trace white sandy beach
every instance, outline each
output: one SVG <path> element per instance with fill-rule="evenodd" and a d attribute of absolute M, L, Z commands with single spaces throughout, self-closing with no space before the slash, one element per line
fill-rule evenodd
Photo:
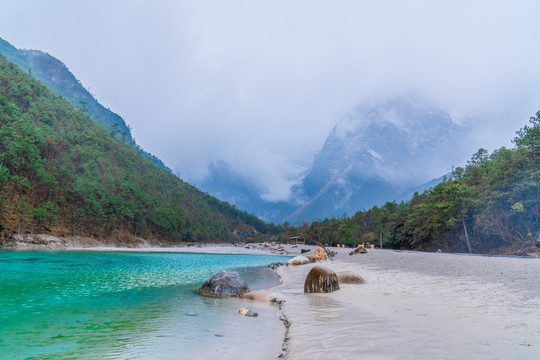
<path fill-rule="evenodd" d="M 327 294 L 303 294 L 304 279 L 313 265 L 280 268 L 283 284 L 275 289 L 277 298 L 284 301 L 282 311 L 290 323 L 285 359 L 522 359 L 538 359 L 540 350 L 540 258 L 487 257 L 447 254 L 370 250 L 368 254 L 348 255 L 349 249 L 340 249 L 336 260 L 319 263 L 335 271 L 351 270 L 359 274 L 368 282 L 363 285 L 342 285 L 340 290 Z"/>
<path fill-rule="evenodd" d="M 315 264 L 292 267 L 280 267 L 278 273 L 282 279 L 282 284 L 272 289 L 273 293 L 266 298 L 281 301 L 281 314 L 289 323 L 282 356 L 287 359 L 468 359 L 538 359 L 540 350 L 540 258 L 474 256 L 461 254 L 425 253 L 374 249 L 365 254 L 349 256 L 350 249 L 334 249 L 339 252 L 334 261 L 325 260 L 318 263 L 335 271 L 354 271 L 367 281 L 365 285 L 342 285 L 340 290 L 327 294 L 303 294 L 303 286 L 306 275 Z M 227 246 L 206 246 L 185 248 L 162 248 L 124 249 L 128 251 L 157 251 L 268 254 L 269 250 Z M 257 359 L 274 359 L 279 352 L 272 340 L 266 348 L 257 343 Z M 284 245 L 290 255 L 298 255 L 301 248 L 315 248 L 308 246 L 293 247 Z M 259 307 L 254 301 L 242 300 L 244 306 Z M 93 248 L 97 250 L 119 251 L 119 248 Z"/>

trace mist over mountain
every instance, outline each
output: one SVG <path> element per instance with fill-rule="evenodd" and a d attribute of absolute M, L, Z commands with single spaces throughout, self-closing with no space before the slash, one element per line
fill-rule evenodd
<path fill-rule="evenodd" d="M 86 113 L 75 107 L 0 55 L 0 247 L 15 234 L 49 234 L 60 237 L 73 236 L 93 237 L 132 244 L 142 238 L 173 243 L 183 241 L 232 241 L 264 233 L 269 229 L 275 233 L 277 228 L 208 195 L 203 193 L 154 163 L 139 151 L 93 120 Z"/>
<path fill-rule="evenodd" d="M 465 158 L 473 149 L 467 146 L 465 127 L 454 122 L 447 113 L 423 99 L 419 94 L 413 94 L 394 98 L 380 103 L 359 106 L 337 124 L 328 136 L 322 149 L 315 155 L 313 163 L 292 189 L 288 201 L 273 202 L 264 197 L 266 189 L 261 188 L 261 183 L 238 172 L 225 161 L 212 162 L 209 168 L 209 175 L 195 184 L 202 190 L 266 221 L 280 223 L 287 221 L 293 224 L 330 217 L 338 217 L 390 201 L 407 200 L 416 191 L 421 191 L 433 186 L 450 170 L 450 166 L 462 164 Z M 85 111 L 95 121 L 106 127 L 116 137 L 129 144 L 158 165 L 170 171 L 160 159 L 144 151 L 135 143 L 129 127 L 119 115 L 101 105 L 60 60 L 39 50 L 20 50 L 0 38 L 0 53 L 76 107 Z"/>
<path fill-rule="evenodd" d="M 396 98 L 374 106 L 359 107 L 335 126 L 320 152 L 316 155 L 311 169 L 295 192 L 305 195 L 307 202 L 286 219 L 294 220 L 301 218 L 308 220 L 340 216 L 345 213 L 351 215 L 359 210 L 382 204 L 387 201 L 398 200 L 401 194 L 448 172 L 451 166 L 465 154 L 466 128 L 455 123 L 447 113 L 429 104 L 417 95 L 410 95 Z"/>
<path fill-rule="evenodd" d="M 453 165 L 462 165 L 471 150 L 469 136 L 470 126 L 456 123 L 450 115 L 416 94 L 393 98 L 382 103 L 359 106 L 333 128 L 321 150 L 315 155 L 313 163 L 301 180 L 293 187 L 289 202 L 270 202 L 264 200 L 255 184 L 237 175 L 225 164 L 211 167 L 209 177 L 198 186 L 210 193 L 266 220 L 280 223 L 287 221 L 293 224 L 332 217 L 340 217 L 345 214 L 352 215 L 357 211 L 390 201 L 407 200 L 416 191 L 422 191 L 437 184 Z"/>
<path fill-rule="evenodd" d="M 236 207 L 255 215 L 263 220 L 281 224 L 286 217 L 296 210 L 299 204 L 295 204 L 292 200 L 288 202 L 271 202 L 265 199 L 260 195 L 263 190 L 252 181 L 236 172 L 225 162 L 212 163 L 209 169 L 209 175 L 201 182 L 197 183 L 197 187 L 221 200 L 232 204 Z"/>

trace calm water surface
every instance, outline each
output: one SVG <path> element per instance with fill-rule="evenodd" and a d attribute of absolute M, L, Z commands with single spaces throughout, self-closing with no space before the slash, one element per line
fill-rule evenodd
<path fill-rule="evenodd" d="M 163 358 L 189 358 L 201 353 L 201 348 L 217 341 L 233 343 L 239 339 L 227 339 L 231 321 L 246 321 L 237 314 L 240 299 L 210 299 L 199 296 L 196 291 L 205 280 L 218 271 L 230 269 L 239 271 L 252 290 L 279 285 L 279 280 L 264 266 L 274 261 L 287 261 L 286 257 L 242 255 L 187 254 L 175 253 L 142 253 L 22 251 L 0 251 L 0 358 L 12 359 L 35 358 L 143 358 L 159 350 Z"/>

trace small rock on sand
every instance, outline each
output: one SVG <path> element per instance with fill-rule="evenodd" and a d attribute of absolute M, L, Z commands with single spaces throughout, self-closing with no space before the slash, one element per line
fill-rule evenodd
<path fill-rule="evenodd" d="M 301 255 L 294 257 L 295 258 L 289 260 L 287 263 L 288 266 L 292 266 L 309 264 L 310 262 L 310 261 L 307 257 Z"/>
<path fill-rule="evenodd" d="M 274 262 L 270 264 L 266 267 L 273 269 L 277 269 L 280 266 L 284 265 L 284 263 L 278 262 Z"/>
<path fill-rule="evenodd" d="M 258 315 L 258 313 L 246 308 L 241 308 L 239 311 L 240 314 L 244 316 L 255 317 L 259 316 Z"/>
<path fill-rule="evenodd" d="M 353 255 L 367 253 L 367 250 L 365 248 L 361 247 L 357 247 L 357 248 L 350 252 L 349 255 Z"/>

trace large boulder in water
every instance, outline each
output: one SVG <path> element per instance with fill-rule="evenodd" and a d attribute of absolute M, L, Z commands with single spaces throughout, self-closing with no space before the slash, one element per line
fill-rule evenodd
<path fill-rule="evenodd" d="M 214 275 L 203 284 L 198 290 L 200 295 L 212 297 L 238 297 L 243 294 L 250 292 L 248 287 L 238 272 L 232 271 L 223 271 Z"/>
<path fill-rule="evenodd" d="M 339 284 L 364 284 L 366 283 L 364 279 L 359 275 L 351 271 L 345 271 L 343 272 L 338 272 L 337 275 Z"/>
<path fill-rule="evenodd" d="M 305 281 L 304 288 L 304 293 L 325 293 L 332 292 L 339 289 L 339 285 L 338 278 L 335 272 L 325 267 L 319 266 L 314 266 L 308 274 Z"/>
<path fill-rule="evenodd" d="M 287 266 L 291 266 L 291 265 L 295 266 L 298 265 L 302 265 L 309 264 L 310 262 L 310 260 L 304 256 L 300 255 L 299 255 L 291 259 L 287 262 Z"/>

